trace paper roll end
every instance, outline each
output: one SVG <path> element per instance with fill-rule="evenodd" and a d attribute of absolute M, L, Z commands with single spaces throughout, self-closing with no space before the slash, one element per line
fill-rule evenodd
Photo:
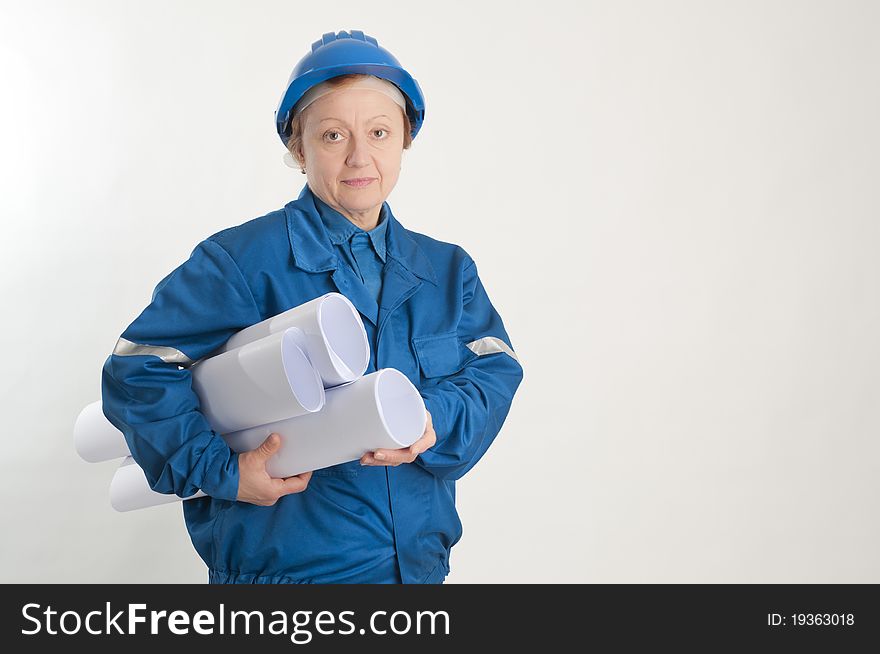
<path fill-rule="evenodd" d="M 101 407 L 101 401 L 96 401 L 85 406 L 78 414 L 74 424 L 73 431 L 74 448 L 79 456 L 86 462 L 93 463 L 99 462 L 99 459 L 95 458 L 95 453 L 87 446 L 90 441 L 88 428 L 89 418 L 94 412 L 97 405 L 97 410 L 102 412 Z"/>

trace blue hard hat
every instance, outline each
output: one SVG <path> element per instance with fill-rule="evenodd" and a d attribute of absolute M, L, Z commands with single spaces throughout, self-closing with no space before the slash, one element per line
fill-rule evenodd
<path fill-rule="evenodd" d="M 407 99 L 407 114 L 412 125 L 411 137 L 415 138 L 424 119 L 424 98 L 418 83 L 400 64 L 390 52 L 378 45 L 377 40 L 358 30 L 336 32 L 328 32 L 312 44 L 311 49 L 294 67 L 275 113 L 276 129 L 285 147 L 290 136 L 290 114 L 297 101 L 313 86 L 333 77 L 355 73 L 372 75 L 386 80 L 396 85 Z"/>

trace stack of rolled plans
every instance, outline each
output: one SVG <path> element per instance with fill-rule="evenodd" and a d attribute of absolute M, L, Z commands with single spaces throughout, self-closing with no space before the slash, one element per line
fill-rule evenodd
<path fill-rule="evenodd" d="M 213 429 L 221 435 L 235 453 L 255 449 L 274 431 L 282 436 L 282 447 L 267 463 L 267 472 L 274 477 L 286 477 L 358 459 L 366 452 L 380 448 L 396 449 L 411 446 L 424 432 L 427 415 L 420 393 L 403 373 L 388 367 L 364 376 L 369 360 L 369 345 L 363 324 L 355 307 L 341 294 L 329 293 L 235 333 L 217 353 L 191 365 L 193 388 L 200 400 L 200 409 Z M 111 482 L 110 495 L 112 507 L 122 512 L 206 495 L 200 491 L 187 498 L 152 491 L 144 473 L 131 456 L 123 434 L 105 418 L 100 400 L 86 406 L 75 421 L 74 438 L 77 453 L 89 463 L 123 458 Z"/>

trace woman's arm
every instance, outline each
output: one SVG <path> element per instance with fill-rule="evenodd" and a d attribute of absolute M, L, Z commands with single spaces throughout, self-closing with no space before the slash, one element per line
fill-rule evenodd
<path fill-rule="evenodd" d="M 199 408 L 199 400 L 192 388 L 190 365 L 221 347 L 233 333 L 262 320 L 254 298 L 234 261 L 222 246 L 208 238 L 194 249 L 189 259 L 173 271 L 157 285 L 151 302 L 123 333 L 114 351 L 105 362 L 102 373 L 102 400 L 104 412 L 109 421 L 123 432 L 133 458 L 144 471 L 151 488 L 157 492 L 187 497 L 200 490 L 215 498 L 236 500 L 239 482 L 238 456 L 210 426 Z"/>

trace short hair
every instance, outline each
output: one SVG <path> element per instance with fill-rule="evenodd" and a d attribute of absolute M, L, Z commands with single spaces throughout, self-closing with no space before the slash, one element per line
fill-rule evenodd
<path fill-rule="evenodd" d="M 300 159 L 298 153 L 302 145 L 303 135 L 303 110 L 295 114 L 290 120 L 290 136 L 287 142 L 287 149 L 302 168 L 305 162 Z M 364 75 L 355 73 L 340 75 L 326 80 L 325 83 L 332 87 L 340 88 L 349 85 Z M 399 109 L 403 115 L 404 131 L 403 151 L 409 149 L 412 143 L 412 124 L 406 111 L 402 108 Z"/>

